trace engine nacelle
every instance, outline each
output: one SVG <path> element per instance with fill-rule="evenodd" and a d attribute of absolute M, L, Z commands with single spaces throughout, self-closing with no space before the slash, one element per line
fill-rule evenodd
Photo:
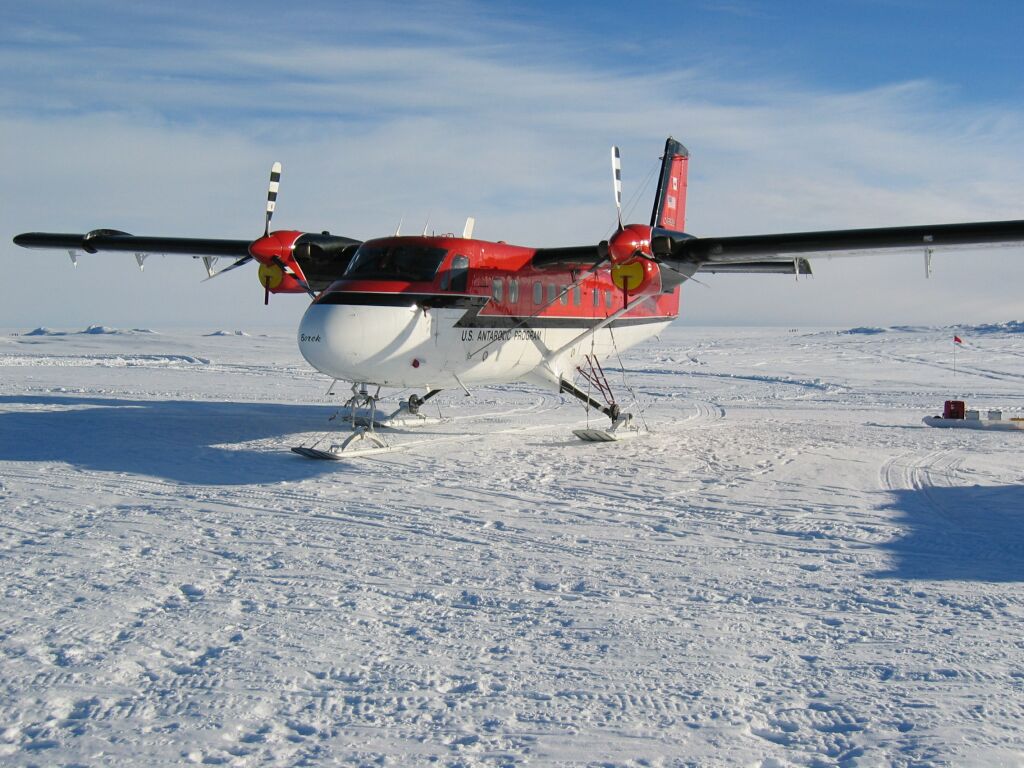
<path fill-rule="evenodd" d="M 307 290 L 300 284 L 299 280 L 306 281 L 305 277 L 293 254 L 295 243 L 304 233 L 297 231 L 275 231 L 254 241 L 249 247 L 249 252 L 260 265 L 258 275 L 261 286 L 271 293 L 303 293 Z"/>
<path fill-rule="evenodd" d="M 633 260 L 638 256 L 652 257 L 651 245 L 652 227 L 644 225 L 632 224 L 624 227 L 615 233 L 608 241 L 608 255 L 613 264 L 625 263 Z"/>

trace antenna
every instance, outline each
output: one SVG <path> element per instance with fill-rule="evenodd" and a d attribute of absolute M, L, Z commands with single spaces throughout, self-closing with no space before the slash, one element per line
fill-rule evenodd
<path fill-rule="evenodd" d="M 621 200 L 622 196 L 621 173 L 621 163 L 619 147 L 614 145 L 611 149 L 611 155 L 613 179 L 618 225 L 618 229 L 622 231 L 622 219 Z"/>

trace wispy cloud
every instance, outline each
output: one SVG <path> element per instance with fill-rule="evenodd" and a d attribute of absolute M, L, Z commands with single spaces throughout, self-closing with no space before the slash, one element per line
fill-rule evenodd
<path fill-rule="evenodd" d="M 3 238 L 25 229 L 118 226 L 132 231 L 241 237 L 257 231 L 266 168 L 274 158 L 286 162 L 279 219 L 282 226 L 334 230 L 361 237 L 391 232 L 400 217 L 456 232 L 467 214 L 478 217 L 478 235 L 528 244 L 576 244 L 606 237 L 611 218 L 606 151 L 611 142 L 623 146 L 627 192 L 650 170 L 668 132 L 683 140 L 693 152 L 689 223 L 693 232 L 713 234 L 1017 217 L 1024 192 L 1024 113 L 1016 106 L 960 108 L 940 83 L 921 81 L 886 84 L 869 90 L 825 90 L 771 74 L 738 81 L 717 73 L 713 61 L 683 59 L 675 67 L 593 63 L 591 39 L 571 39 L 552 47 L 558 30 L 496 15 L 468 2 L 351 12 L 328 4 L 294 17 L 269 4 L 256 4 L 245 19 L 198 5 L 187 14 L 137 10 L 125 3 L 94 3 L 59 23 L 25 17 L 14 19 L 0 43 L 0 66 L 11 75 L 0 89 L 0 157 L 17 185 L 15 201 L 0 211 Z M 766 297 L 764 289 L 722 279 L 704 318 L 786 321 L 809 314 Z M 843 315 L 864 322 L 868 312 L 888 312 L 893 322 L 919 319 L 935 302 L 895 304 L 883 291 Z M 5 258 L 24 280 L 39 279 L 39 267 L 7 245 Z M 19 323 L 35 300 L 0 309 L 0 323 Z M 257 317 L 260 307 L 247 308 L 252 286 L 231 284 L 245 317 Z M 820 280 L 803 293 L 833 297 L 846 289 Z M 187 301 L 195 313 L 213 312 L 205 290 Z M 111 271 L 108 307 L 117 307 L 120 280 Z M 993 257 L 999 270 L 1019 269 L 1005 257 Z"/>

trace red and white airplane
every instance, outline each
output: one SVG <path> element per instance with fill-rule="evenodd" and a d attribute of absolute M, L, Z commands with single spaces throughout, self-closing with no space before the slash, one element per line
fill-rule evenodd
<path fill-rule="evenodd" d="M 811 274 L 808 257 L 904 249 L 924 251 L 927 264 L 935 248 L 1024 243 L 1024 220 L 723 237 L 696 237 L 685 232 L 688 151 L 671 137 L 666 143 L 650 224 L 622 224 L 619 149 L 612 149 L 613 178 L 620 225 L 608 240 L 578 247 L 536 248 L 472 239 L 473 219 L 469 219 L 462 236 L 392 236 L 362 241 L 330 234 L 268 229 L 276 204 L 281 166 L 273 164 L 263 236 L 253 241 L 140 236 L 105 228 L 83 234 L 27 233 L 13 238 L 23 248 L 67 249 L 74 260 L 79 252 L 130 252 L 140 263 L 148 253 L 183 254 L 203 259 L 211 278 L 256 260 L 266 301 L 271 293 L 308 293 L 313 299 L 297 330 L 300 352 L 313 367 L 331 377 L 363 385 L 415 388 L 427 394 L 410 398 L 405 407 L 415 413 L 424 399 L 445 388 L 527 381 L 560 389 L 603 411 L 612 421 L 611 429 L 582 431 L 583 439 L 613 439 L 624 432 L 630 419 L 613 402 L 599 403 L 572 383 L 578 372 L 600 377 L 600 361 L 658 334 L 679 315 L 681 286 L 699 272 Z M 213 264 L 218 256 L 237 259 L 228 268 L 214 273 Z M 375 408 L 375 398 L 367 395 L 361 402 Z"/>

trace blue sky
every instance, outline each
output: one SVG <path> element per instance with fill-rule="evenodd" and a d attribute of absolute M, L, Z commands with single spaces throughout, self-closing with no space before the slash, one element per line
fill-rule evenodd
<path fill-rule="evenodd" d="M 79 231 L 105 225 L 143 234 L 245 237 L 259 235 L 266 173 L 273 159 L 286 167 L 275 225 L 367 237 L 389 233 L 403 217 L 408 227 L 455 231 L 473 214 L 478 236 L 532 245 L 592 243 L 606 236 L 612 217 L 607 152 L 613 142 L 623 147 L 625 199 L 638 198 L 633 219 L 646 220 L 653 190 L 644 186 L 667 134 L 674 134 L 692 150 L 689 227 L 695 234 L 727 234 L 1022 217 L 1024 195 L 1024 55 L 1018 37 L 1024 26 L 1024 6 L 1013 3 L 857 2 L 504 3 L 177 3 L 166 8 L 119 1 L 43 2 L 0 7 L 0 157 L 11 179 L 0 214 L 0 255 L 10 279 L 0 311 L 2 327 L 190 324 L 221 327 L 294 324 L 305 305 L 301 297 L 279 297 L 264 311 L 255 276 L 237 273 L 200 286 L 201 268 L 185 258 L 152 259 L 141 276 L 129 257 L 89 256 L 72 272 L 66 255 L 23 252 L 9 243 L 15 233 L 30 230 Z M 821 262 L 813 281 L 720 276 L 688 291 L 686 322 L 789 325 L 983 322 L 1020 319 L 1021 249 L 936 256 L 936 277 L 924 283 L 920 258 L 901 256 Z"/>

